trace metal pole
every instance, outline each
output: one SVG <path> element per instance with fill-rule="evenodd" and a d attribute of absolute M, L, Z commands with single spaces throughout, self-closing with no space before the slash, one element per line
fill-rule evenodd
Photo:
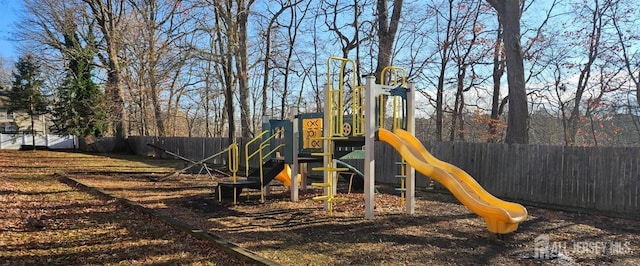
<path fill-rule="evenodd" d="M 405 207 L 407 214 L 414 214 L 415 210 L 415 169 L 408 164 L 406 166 L 406 196 Z M 415 86 L 412 82 L 408 84 L 407 99 L 407 131 L 413 135 L 415 135 Z"/>
<path fill-rule="evenodd" d="M 364 178 L 365 215 L 366 219 L 374 219 L 374 196 L 375 174 L 375 159 L 374 155 L 375 135 L 377 129 L 375 115 L 375 95 L 374 91 L 375 83 L 375 76 L 371 75 L 366 77 L 365 92 L 365 126 L 364 130 L 365 142 Z"/>
<path fill-rule="evenodd" d="M 292 107 L 290 110 L 290 119 L 292 122 L 292 129 L 293 127 L 291 149 L 293 150 L 291 170 L 291 177 L 290 175 L 291 182 L 290 193 L 291 201 L 295 202 L 298 201 L 298 189 L 299 191 L 298 182 L 299 163 L 298 160 L 298 139 L 299 137 L 298 124 L 296 116 L 298 111 L 297 107 Z"/>

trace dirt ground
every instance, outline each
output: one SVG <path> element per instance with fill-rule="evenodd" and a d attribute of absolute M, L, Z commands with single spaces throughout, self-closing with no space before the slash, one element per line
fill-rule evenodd
<path fill-rule="evenodd" d="M 415 215 L 405 215 L 398 193 L 386 186 L 379 186 L 380 194 L 376 196 L 376 219 L 368 220 L 363 218 L 364 202 L 362 193 L 339 194 L 350 201 L 337 204 L 332 214 L 325 212 L 322 203 L 310 199 L 322 193 L 316 188 L 301 194 L 299 202 L 288 202 L 289 192 L 283 187 L 274 187 L 265 204 L 260 204 L 258 191 L 246 191 L 236 206 L 228 202 L 218 203 L 212 192 L 217 180 L 203 175 L 183 175 L 160 182 L 148 182 L 148 174 L 111 174 L 73 173 L 71 175 L 91 185 L 102 188 L 141 203 L 211 232 L 267 258 L 289 265 L 372 265 L 513 264 L 577 263 L 582 264 L 640 264 L 640 230 L 638 221 L 555 211 L 529 207 L 530 216 L 515 233 L 508 235 L 502 240 L 490 240 L 483 220 L 469 211 L 450 195 L 419 189 Z M 549 256 L 544 260 L 544 252 L 535 254 L 536 237 L 549 238 Z M 341 192 L 347 191 L 342 184 Z"/>
<path fill-rule="evenodd" d="M 489 238 L 484 221 L 464 207 L 451 195 L 421 188 L 417 192 L 416 210 L 414 215 L 405 214 L 398 193 L 388 186 L 378 186 L 380 193 L 376 195 L 375 220 L 364 219 L 364 194 L 356 192 L 347 195 L 342 181 L 339 197 L 349 198 L 347 202 L 337 204 L 333 213 L 326 213 L 321 202 L 314 201 L 310 198 L 321 194 L 320 190 L 313 188 L 301 193 L 299 202 L 288 201 L 289 192 L 283 186 L 274 186 L 265 203 L 260 203 L 258 191 L 248 191 L 242 194 L 237 205 L 227 202 L 219 203 L 212 193 L 218 178 L 211 178 L 205 175 L 182 175 L 159 182 L 153 182 L 148 179 L 164 175 L 156 171 L 150 171 L 156 162 L 143 158 L 148 167 L 124 171 L 116 167 L 101 170 L 76 168 L 70 169 L 58 168 L 83 183 L 132 200 L 196 227 L 209 231 L 257 254 L 285 265 L 529 265 L 577 264 L 586 265 L 640 265 L 640 221 L 558 211 L 526 206 L 530 216 L 515 232 L 497 240 Z M 96 160 L 101 160 L 102 156 L 92 156 Z M 126 157 L 128 161 L 140 158 Z"/>
<path fill-rule="evenodd" d="M 209 241 L 203 241 L 170 226 L 153 216 L 148 215 L 106 197 L 97 197 L 93 194 L 61 182 L 52 173 L 76 169 L 92 169 L 100 171 L 142 171 L 160 169 L 136 162 L 70 153 L 0 151 L 0 265 L 209 265 L 236 265 L 245 263 L 221 250 L 213 248 Z"/>

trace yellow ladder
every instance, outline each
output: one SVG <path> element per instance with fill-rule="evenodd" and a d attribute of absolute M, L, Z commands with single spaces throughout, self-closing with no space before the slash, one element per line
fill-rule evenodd
<path fill-rule="evenodd" d="M 355 62 L 347 58 L 330 57 L 327 62 L 327 84 L 325 89 L 326 93 L 325 110 L 325 132 L 323 137 L 313 139 L 318 140 L 322 139 L 325 143 L 325 147 L 323 153 L 311 153 L 315 156 L 323 156 L 327 164 L 322 167 L 316 167 L 311 170 L 326 172 L 327 178 L 321 183 L 312 183 L 312 186 L 324 188 L 323 196 L 314 197 L 313 200 L 324 201 L 327 203 L 327 211 L 332 212 L 334 203 L 347 201 L 347 198 L 340 198 L 335 196 L 334 179 L 338 172 L 345 171 L 349 169 L 334 167 L 333 159 L 333 141 L 341 139 L 347 139 L 343 133 L 344 98 L 345 70 L 346 66 L 351 64 L 353 68 L 351 78 L 353 83 L 352 88 L 357 91 L 357 75 Z M 361 132 L 363 127 L 362 112 L 362 107 L 356 107 L 352 111 L 354 115 L 354 122 L 355 132 Z M 334 90 L 331 67 L 335 60 L 339 65 L 337 89 Z M 362 102 L 361 91 L 357 92 L 352 92 L 352 97 L 357 97 L 351 100 L 361 106 Z"/>

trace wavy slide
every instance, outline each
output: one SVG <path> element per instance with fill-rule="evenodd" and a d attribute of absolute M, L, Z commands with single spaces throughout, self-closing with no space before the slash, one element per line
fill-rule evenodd
<path fill-rule="evenodd" d="M 526 220 L 527 216 L 527 210 L 520 204 L 504 201 L 492 195 L 481 187 L 474 178 L 460 168 L 445 162 L 441 161 L 429 153 L 419 140 L 409 132 L 403 130 L 397 129 L 393 132 L 382 128 L 378 130 L 378 136 L 380 140 L 386 142 L 395 148 L 407 162 L 411 166 L 421 173 L 432 178 L 443 185 L 464 205 L 473 212 L 484 218 L 487 225 L 488 231 L 493 233 L 504 234 L 517 230 L 518 224 Z"/>

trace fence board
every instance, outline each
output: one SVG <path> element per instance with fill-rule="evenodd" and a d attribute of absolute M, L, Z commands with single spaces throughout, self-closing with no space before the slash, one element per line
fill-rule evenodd
<path fill-rule="evenodd" d="M 631 182 L 629 183 L 629 187 L 631 190 L 630 195 L 631 193 L 629 208 L 626 212 L 640 212 L 640 158 L 640 154 L 637 154 L 639 150 L 636 150 L 636 154 L 633 158 L 634 163 L 633 164 L 634 173 L 631 173 L 630 178 Z"/>
<path fill-rule="evenodd" d="M 623 148 L 618 155 L 619 172 L 619 176 L 617 181 L 615 184 L 615 188 L 613 200 L 616 202 L 616 206 L 615 211 L 625 211 L 625 205 L 630 203 L 630 197 L 631 195 L 628 188 L 630 181 L 631 168 L 632 164 L 626 159 L 632 155 L 631 148 Z"/>
<path fill-rule="evenodd" d="M 582 158 L 579 147 L 572 147 L 572 151 L 574 156 L 572 163 L 572 177 L 573 181 L 571 185 L 571 191 L 572 195 L 571 197 L 573 206 L 582 207 L 581 203 L 585 201 L 584 194 L 584 181 L 585 173 L 587 169 L 585 164 L 583 163 Z"/>
<path fill-rule="evenodd" d="M 530 197 L 537 202 L 548 200 L 546 196 L 552 193 L 537 193 L 537 191 L 542 191 L 543 189 L 549 191 L 551 186 L 550 177 L 544 174 L 544 169 L 546 168 L 547 160 L 546 156 L 541 151 L 542 147 L 536 146 L 527 147 L 528 150 L 526 156 L 528 165 L 536 166 L 528 170 L 526 177 L 526 182 L 520 185 L 524 193 L 522 193 L 523 196 Z"/>
<path fill-rule="evenodd" d="M 477 164 L 479 172 L 478 174 L 480 178 L 484 180 L 484 184 L 489 188 L 496 191 L 496 177 L 491 175 L 490 169 L 490 165 L 493 159 L 489 149 L 487 148 L 488 144 L 484 143 L 481 148 L 479 156 L 480 156 L 484 159 L 479 163 Z"/>
<path fill-rule="evenodd" d="M 539 151 L 547 154 L 546 160 L 547 160 L 544 171 L 542 171 L 542 175 L 547 177 L 554 182 L 553 183 L 549 195 L 553 195 L 551 196 L 544 197 L 546 202 L 550 203 L 553 202 L 564 202 L 563 186 L 565 185 L 564 179 L 562 175 L 563 169 L 563 147 L 559 146 L 545 146 L 546 151 Z M 544 194 L 539 191 L 535 191 L 535 193 Z M 552 196 L 556 201 L 550 201 Z"/>

